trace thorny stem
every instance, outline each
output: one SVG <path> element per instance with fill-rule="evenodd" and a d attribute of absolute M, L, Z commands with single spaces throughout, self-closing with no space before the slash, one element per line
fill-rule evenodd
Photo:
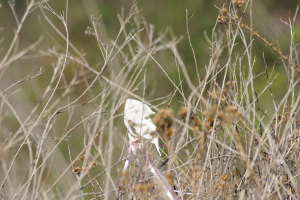
<path fill-rule="evenodd" d="M 300 67 L 289 59 L 288 56 L 284 55 L 281 51 L 270 42 L 257 31 L 250 27 L 246 24 L 238 21 L 238 17 L 239 18 L 236 14 L 234 17 L 230 18 L 231 17 L 227 9 L 223 8 L 224 9 L 220 9 L 218 18 L 218 22 L 221 24 L 225 24 L 227 25 L 231 24 L 241 28 L 244 29 L 248 30 L 250 32 L 258 38 L 264 43 L 268 46 L 274 51 L 285 61 L 290 65 L 299 73 L 300 73 Z"/>
<path fill-rule="evenodd" d="M 245 29 L 249 31 L 254 35 L 264 42 L 265 44 L 271 48 L 284 60 L 293 67 L 299 74 L 300 72 L 300 67 L 298 66 L 294 63 L 285 55 L 276 47 L 270 42 L 265 38 L 262 36 L 255 30 L 247 25 L 241 22 L 240 27 Z M 239 24 L 235 22 L 232 24 L 237 25 Z"/>

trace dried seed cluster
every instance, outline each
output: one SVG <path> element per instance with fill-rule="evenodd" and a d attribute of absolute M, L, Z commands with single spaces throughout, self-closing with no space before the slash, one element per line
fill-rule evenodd
<path fill-rule="evenodd" d="M 174 174 L 170 172 L 166 174 L 166 178 L 167 178 L 170 185 L 170 186 L 174 187 L 175 185 L 174 178 Z"/>
<path fill-rule="evenodd" d="M 99 199 L 100 199 L 99 195 L 97 194 L 98 192 L 97 188 L 94 183 L 95 180 L 93 180 L 91 175 L 90 172 L 93 169 L 100 164 L 96 163 L 98 162 L 92 161 L 88 161 L 90 162 L 85 162 L 87 163 L 83 166 L 77 166 L 73 168 L 73 171 L 75 175 L 79 176 L 82 172 L 86 173 L 86 174 L 88 178 L 90 183 L 89 184 L 91 187 L 93 191 L 92 196 L 93 194 L 94 199 L 98 200 Z M 82 161 L 84 160 L 86 156 L 85 155 L 81 155 L 78 159 L 78 161 Z"/>
<path fill-rule="evenodd" d="M 232 3 L 233 5 L 239 8 L 240 7 L 246 4 L 246 0 L 233 0 Z"/>
<path fill-rule="evenodd" d="M 226 8 L 222 8 L 221 10 L 220 8 L 219 14 L 217 18 L 218 23 L 223 24 L 228 24 L 229 22 L 229 13 L 227 9 Z"/>
<path fill-rule="evenodd" d="M 148 181 L 150 182 L 139 183 L 135 186 L 135 190 L 137 195 L 139 199 L 145 200 L 148 199 L 153 198 L 155 189 L 155 185 L 154 185 L 153 181 Z"/>
<path fill-rule="evenodd" d="M 201 126 L 201 122 L 196 112 L 192 111 L 189 111 L 189 108 L 187 107 L 183 107 L 179 110 L 178 115 L 184 120 L 185 120 L 188 114 L 188 112 L 190 112 L 189 114 L 188 124 L 193 127 L 195 131 L 198 131 L 199 129 L 200 124 Z"/>
<path fill-rule="evenodd" d="M 157 126 L 156 130 L 157 132 L 162 134 L 164 139 L 165 137 L 166 139 L 170 138 L 173 134 L 173 127 L 172 129 L 174 115 L 173 110 L 169 108 L 165 109 L 163 109 L 158 112 L 155 116 L 153 120 L 154 124 Z"/>
<path fill-rule="evenodd" d="M 233 122 L 241 117 L 242 113 L 236 106 L 233 106 L 229 105 L 219 109 L 217 105 L 213 105 L 210 110 L 209 112 L 203 112 L 203 115 L 206 119 L 205 124 L 204 122 L 204 127 L 209 129 L 212 128 L 217 121 L 216 119 L 220 120 L 220 122 L 224 125 L 229 125 L 233 123 Z M 218 124 L 215 125 L 219 125 L 219 122 Z"/>
<path fill-rule="evenodd" d="M 219 111 L 218 113 L 218 117 L 224 124 L 229 125 L 227 124 L 232 124 L 232 122 L 240 117 L 242 113 L 241 112 L 236 106 L 226 106 L 224 109 L 224 111 Z"/>
<path fill-rule="evenodd" d="M 82 167 L 78 166 L 74 167 L 73 171 L 76 175 L 80 175 L 82 171 L 87 170 L 89 171 L 95 167 L 98 166 L 98 163 L 94 161 L 90 161 L 92 162 L 87 162 L 85 167 Z"/>
<path fill-rule="evenodd" d="M 222 91 L 218 89 L 219 90 L 217 90 L 214 92 L 212 92 L 208 91 L 208 97 L 213 100 L 221 100 L 221 102 L 225 102 L 228 96 L 228 94 L 227 89 L 223 89 Z"/>

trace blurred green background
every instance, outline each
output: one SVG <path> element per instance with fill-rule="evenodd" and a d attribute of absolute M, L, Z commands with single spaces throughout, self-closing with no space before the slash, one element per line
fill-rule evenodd
<path fill-rule="evenodd" d="M 186 24 L 186 10 L 190 17 L 189 26 L 189 30 L 193 47 L 195 51 L 201 77 L 204 72 L 205 66 L 208 62 L 210 53 L 208 41 L 204 38 L 206 33 L 210 39 L 212 30 L 216 23 L 216 19 L 218 15 L 218 9 L 224 4 L 230 2 L 225 0 L 215 0 L 211 1 L 199 0 L 187 0 L 183 1 L 165 0 L 137 0 L 137 4 L 147 22 L 153 24 L 157 35 L 168 28 L 172 30 L 173 34 L 178 37 L 182 36 L 182 40 L 179 44 L 179 52 L 183 58 L 189 73 L 194 81 L 196 81 L 193 55 L 188 42 Z M 74 1 L 69 1 L 68 12 L 68 24 L 70 40 L 84 55 L 92 66 L 99 63 L 100 52 L 94 38 L 84 33 L 91 22 L 91 16 L 100 17 L 105 25 L 102 30 L 108 41 L 116 36 L 120 26 L 117 17 L 118 14 L 122 12 L 127 13 L 132 4 L 132 0 L 78 0 Z M 249 16 L 252 15 L 254 27 L 264 36 L 275 45 L 279 47 L 285 55 L 289 55 L 290 35 L 289 27 L 282 22 L 293 18 L 300 1 L 294 0 L 266 0 L 262 1 L 254 1 L 248 8 L 245 15 L 245 19 L 249 22 Z M 39 12 L 34 12 L 25 23 L 21 33 L 20 45 L 20 49 L 25 47 L 37 40 L 41 35 L 44 39 L 41 45 L 41 50 L 46 50 L 56 45 L 63 46 L 63 42 L 44 20 Z M 258 74 L 265 71 L 263 56 L 266 62 L 269 67 L 275 66 L 275 74 L 279 72 L 279 75 L 274 83 L 274 94 L 276 98 L 282 97 L 287 85 L 287 81 L 286 76 L 280 76 L 285 70 L 282 66 L 282 61 L 276 53 L 256 38 L 253 47 L 253 57 L 256 61 L 254 72 Z M 2 5 L 0 14 L 2 30 L 1 35 L 5 40 L 1 42 L 4 48 L 9 45 L 15 29 L 15 23 L 14 18 L 9 8 L 7 1 L 2 1 Z M 24 67 L 14 72 L 17 77 L 23 74 L 22 69 L 28 73 L 34 72 L 41 66 L 45 66 L 45 60 L 36 59 L 34 63 L 36 68 L 31 67 L 33 63 L 28 61 L 28 66 L 24 62 Z M 55 12 L 64 13 L 66 9 L 66 1 L 61 1 L 53 0 L 48 2 Z M 14 1 L 18 17 L 21 18 L 26 6 L 26 1 Z M 295 42 L 300 42 L 300 19 L 298 16 L 295 26 Z M 265 87 L 265 76 L 260 76 L 256 81 L 258 93 Z M 165 68 L 172 75 L 172 66 L 168 66 L 169 63 L 173 63 L 173 58 L 163 61 L 161 61 Z M 160 86 L 161 91 L 172 91 L 172 85 Z M 262 97 L 268 102 L 271 96 L 266 92 Z M 58 20 L 49 15 L 50 18 L 60 24 Z M 59 25 L 60 31 L 64 31 L 63 27 Z M 224 30 L 221 25 L 217 29 Z M 2 50 L 1 55 L 5 54 Z M 252 13 L 249 12 L 251 7 Z M 7 81 L 7 85 L 11 84 Z"/>

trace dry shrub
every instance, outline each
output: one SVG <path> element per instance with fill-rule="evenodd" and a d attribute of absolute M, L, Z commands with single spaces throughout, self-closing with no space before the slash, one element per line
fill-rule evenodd
<path fill-rule="evenodd" d="M 197 77 L 191 75 L 177 47 L 179 41 L 169 29 L 161 34 L 155 33 L 153 25 L 147 23 L 134 3 L 130 9 L 118 16 L 120 28 L 116 35 L 107 34 L 105 23 L 96 16 L 91 17 L 91 23 L 86 32 L 98 49 L 96 62 L 92 62 L 77 46 L 78 41 L 70 39 L 72 34 L 68 27 L 68 9 L 62 14 L 45 1 L 28 0 L 21 15 L 16 13 L 14 1 L 9 1 L 14 22 L 14 35 L 5 40 L 0 62 L 0 199 L 214 199 L 299 199 L 300 172 L 299 61 L 299 48 L 294 38 L 296 16 L 289 21 L 284 21 L 291 33 L 290 51 L 286 53 L 253 28 L 244 17 L 255 11 L 249 5 L 249 1 L 228 1 L 220 9 L 211 35 L 207 37 L 207 48 L 211 55 L 207 64 L 196 70 Z M 147 141 L 141 141 L 134 154 L 127 151 L 129 145 L 123 120 L 123 104 L 128 97 L 140 100 L 150 106 L 157 113 L 153 120 L 157 127 L 156 134 L 160 136 L 160 145 L 163 152 L 161 158 Z M 254 45 L 261 42 L 277 54 L 281 60 L 276 64 L 283 69 L 281 74 L 274 74 L 267 62 L 259 75 L 253 71 L 257 64 L 252 56 Z M 31 15 L 41 20 L 45 31 L 44 39 L 38 39 L 25 47 L 18 45 L 23 38 L 22 31 L 30 29 L 27 25 Z M 279 77 L 286 77 L 285 90 L 279 99 L 274 97 L 274 85 Z M 174 66 L 176 73 L 170 74 L 166 66 Z M 262 90 L 256 82 L 259 78 L 265 82 Z M 167 86 L 174 91 L 160 91 L 162 86 Z M 264 102 L 263 94 L 271 97 L 269 102 Z M 86 6 L 93 12 L 93 4 Z M 16 77 L 15 68 L 22 77 Z M 195 64 L 197 68 L 197 57 L 194 53 Z M 44 67 L 40 69 L 40 61 Z"/>

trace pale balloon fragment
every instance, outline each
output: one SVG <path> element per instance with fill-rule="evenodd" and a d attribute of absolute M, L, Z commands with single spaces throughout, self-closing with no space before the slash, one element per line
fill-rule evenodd
<path fill-rule="evenodd" d="M 129 132 L 128 135 L 130 142 L 130 143 L 138 141 L 140 137 L 145 138 L 143 139 L 151 140 L 150 142 L 154 144 L 159 154 L 160 155 L 161 155 L 159 149 L 159 142 L 158 138 L 154 133 L 156 129 L 156 126 L 155 126 L 149 116 L 155 114 L 147 105 L 140 101 L 132 99 L 127 99 L 125 103 L 124 119 L 124 123 L 127 128 Z"/>

